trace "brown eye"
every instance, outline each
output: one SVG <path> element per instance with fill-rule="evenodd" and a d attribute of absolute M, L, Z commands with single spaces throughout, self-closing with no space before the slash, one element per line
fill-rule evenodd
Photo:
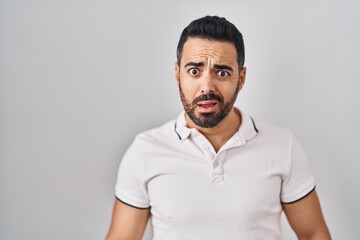
<path fill-rule="evenodd" d="M 217 72 L 217 75 L 221 77 L 224 77 L 229 76 L 229 73 L 225 71 L 221 70 Z"/>
<path fill-rule="evenodd" d="M 197 74 L 198 76 L 199 70 L 195 68 L 194 68 L 193 68 L 189 70 L 190 75 L 196 76 Z"/>

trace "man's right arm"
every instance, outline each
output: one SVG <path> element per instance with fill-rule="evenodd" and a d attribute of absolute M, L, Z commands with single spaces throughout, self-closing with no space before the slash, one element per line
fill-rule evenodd
<path fill-rule="evenodd" d="M 143 209 L 139 209 L 128 205 L 122 202 L 117 199 L 115 199 L 114 207 L 113 208 L 112 219 L 109 231 L 107 235 L 106 240 L 141 240 L 145 230 L 150 214 L 150 208 Z"/>

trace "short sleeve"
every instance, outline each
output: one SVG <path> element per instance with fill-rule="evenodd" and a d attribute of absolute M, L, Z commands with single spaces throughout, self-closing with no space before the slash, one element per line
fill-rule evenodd
<path fill-rule="evenodd" d="M 281 195 L 281 199 L 282 203 L 290 203 L 295 202 L 301 199 L 314 190 L 315 186 L 314 178 L 311 172 L 310 165 L 307 157 L 302 147 L 299 142 L 295 139 L 290 132 L 289 153 L 289 166 L 288 173 L 283 180 L 282 185 Z"/>
<path fill-rule="evenodd" d="M 144 180 L 144 160 L 141 151 L 141 145 L 137 137 L 134 141 L 124 155 L 120 163 L 118 173 L 117 180 L 115 188 L 115 195 L 119 200 L 128 205 L 138 208 L 149 208 L 149 201 L 147 192 L 146 188 L 146 184 Z"/>

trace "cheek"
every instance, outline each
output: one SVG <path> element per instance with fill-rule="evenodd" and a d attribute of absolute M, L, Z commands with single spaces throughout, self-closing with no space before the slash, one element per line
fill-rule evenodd
<path fill-rule="evenodd" d="M 186 99 L 191 102 L 197 97 L 196 93 L 188 89 L 186 90 L 187 89 L 183 89 L 183 93 Z"/>
<path fill-rule="evenodd" d="M 223 97 L 225 101 L 228 101 L 235 96 L 233 95 L 237 95 L 238 92 L 237 85 L 235 85 L 227 88 L 219 89 L 219 90 Z"/>
<path fill-rule="evenodd" d="M 188 81 L 181 79 L 180 81 L 180 85 L 183 93 L 187 99 L 193 99 L 197 96 L 197 92 L 198 88 L 195 84 L 191 83 Z"/>

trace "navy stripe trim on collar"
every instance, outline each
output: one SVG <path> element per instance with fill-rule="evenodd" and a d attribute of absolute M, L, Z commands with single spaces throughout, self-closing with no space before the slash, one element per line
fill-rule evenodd
<path fill-rule="evenodd" d="M 177 131 L 176 129 L 177 127 L 177 123 L 175 122 L 174 126 L 174 130 L 175 132 L 178 136 L 181 141 L 182 139 L 180 135 Z"/>
<path fill-rule="evenodd" d="M 252 121 L 253 125 L 254 128 L 257 133 L 259 132 L 254 121 L 252 117 L 250 117 Z"/>

